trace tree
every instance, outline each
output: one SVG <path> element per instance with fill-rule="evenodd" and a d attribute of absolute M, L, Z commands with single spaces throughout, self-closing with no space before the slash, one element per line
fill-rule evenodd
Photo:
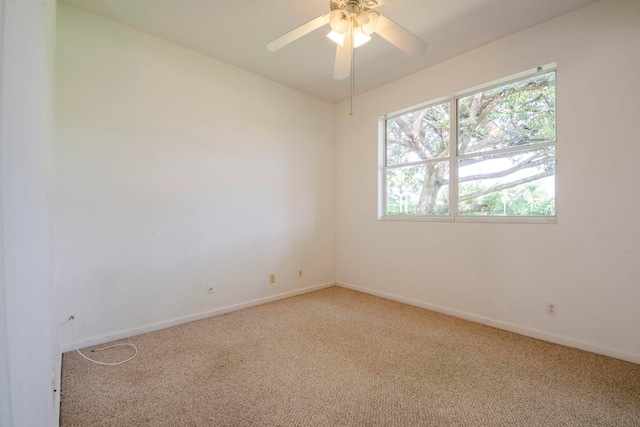
<path fill-rule="evenodd" d="M 461 213 L 486 212 L 488 208 L 478 200 L 484 196 L 532 183 L 555 173 L 555 147 L 546 145 L 536 150 L 536 144 L 553 141 L 555 137 L 555 90 L 554 73 L 549 73 L 457 99 L 457 137 L 459 161 L 458 200 Z M 387 166 L 421 162 L 422 173 L 416 214 L 436 214 L 443 209 L 438 204 L 440 190 L 449 184 L 449 157 L 451 148 L 450 119 L 450 103 L 443 103 L 387 120 Z M 534 193 L 530 192 L 529 204 L 532 212 L 534 205 Z"/>

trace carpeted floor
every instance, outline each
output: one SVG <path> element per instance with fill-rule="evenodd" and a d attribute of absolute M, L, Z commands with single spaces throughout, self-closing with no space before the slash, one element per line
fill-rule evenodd
<path fill-rule="evenodd" d="M 327 289 L 127 339 L 139 347 L 140 355 L 130 362 L 113 368 L 89 363 L 73 352 L 63 354 L 60 426 L 488 426 L 640 426 L 640 365 L 557 345 L 337 287 Z M 132 349 L 123 347 L 91 355 L 107 362 L 128 357 Z"/>

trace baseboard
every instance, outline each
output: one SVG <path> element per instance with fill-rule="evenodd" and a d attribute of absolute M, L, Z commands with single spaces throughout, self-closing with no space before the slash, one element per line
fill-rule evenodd
<path fill-rule="evenodd" d="M 256 299 L 215 309 L 208 311 L 152 324 L 136 328 L 132 328 L 109 334 L 91 338 L 75 343 L 79 348 L 83 348 L 97 345 L 167 328 L 174 326 L 219 315 L 275 301 L 310 292 L 337 285 L 336 282 L 327 282 L 321 284 L 294 290 L 266 297 Z M 75 350 L 74 343 L 69 343 L 61 344 L 61 351 L 64 352 Z"/>
<path fill-rule="evenodd" d="M 518 325 L 448 308 L 435 305 L 387 293 L 377 291 L 360 286 L 344 282 L 336 281 L 337 286 L 361 292 L 425 309 L 497 328 L 546 341 L 619 359 L 638 364 L 640 364 L 640 356 L 621 352 L 606 348 L 565 336 L 551 333 L 533 328 L 529 328 Z"/>

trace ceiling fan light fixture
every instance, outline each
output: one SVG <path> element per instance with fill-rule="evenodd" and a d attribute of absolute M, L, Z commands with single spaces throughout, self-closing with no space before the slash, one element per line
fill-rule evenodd
<path fill-rule="evenodd" d="M 358 26 L 354 31 L 354 48 L 361 46 L 371 40 L 371 37 L 363 34 L 363 33 Z M 334 32 L 336 31 L 332 31 L 326 36 L 331 40 L 342 47 L 344 47 L 344 41 L 346 33 L 341 34 Z"/>

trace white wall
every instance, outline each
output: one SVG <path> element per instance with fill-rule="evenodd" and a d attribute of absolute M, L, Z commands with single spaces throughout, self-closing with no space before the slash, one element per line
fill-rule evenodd
<path fill-rule="evenodd" d="M 335 282 L 335 200 L 334 105 L 300 93 L 212 59 L 62 3 L 58 11 L 58 47 L 56 88 L 57 276 L 60 322 L 75 314 L 76 341 L 83 345 L 165 326 L 219 310 Z M 61 330 L 63 348 L 69 350 L 69 327 Z M 215 287 L 214 295 L 206 294 L 207 283 Z M 269 284 L 270 273 L 276 273 L 276 284 Z M 298 269 L 303 268 L 303 278 L 298 278 Z"/>
<path fill-rule="evenodd" d="M 10 426 L 11 422 L 11 397 L 8 352 L 7 331 L 5 311 L 6 311 L 6 303 L 4 274 L 0 274 L 0 426 Z M 4 24 L 4 0 L 0 0 L 0 59 L 4 59 L 2 55 L 3 48 Z M 0 197 L 0 242 L 3 242 L 2 230 L 3 202 L 1 195 Z M 4 272 L 3 261 L 4 242 L 0 247 L 0 271 Z M 0 91 L 1 108 L 5 101 Z M 0 195 L 2 194 L 2 181 L 0 178 Z M 0 151 L 3 145 L 0 139 Z M 0 174 L 2 174 L 1 163 L 0 165 Z M 2 81 L 0 73 L 0 82 Z"/>
<path fill-rule="evenodd" d="M 633 0 L 606 0 L 477 49 L 356 98 L 354 117 L 348 117 L 348 103 L 340 104 L 337 113 L 337 279 L 339 283 L 498 326 L 630 360 L 640 363 L 640 319 L 638 278 L 640 274 L 640 225 L 635 217 L 640 208 L 636 187 L 640 180 L 640 142 L 637 129 L 640 88 L 640 2 Z M 557 160 L 557 224 L 515 224 L 398 222 L 377 220 L 378 116 L 552 62 L 557 62 Z M 544 314 L 547 300 L 558 304 L 557 318 Z"/>
<path fill-rule="evenodd" d="M 0 217 L 0 257 L 2 261 L 2 272 L 0 276 L 0 379 L 0 426 L 35 426 L 49 427 L 56 424 L 54 388 L 60 358 L 56 332 L 51 249 L 53 227 L 51 201 L 53 121 L 53 69 L 55 30 L 55 0 L 5 0 L 0 4 L 2 8 L 1 35 L 0 136 L 1 160 L 0 169 L 2 190 Z"/>

